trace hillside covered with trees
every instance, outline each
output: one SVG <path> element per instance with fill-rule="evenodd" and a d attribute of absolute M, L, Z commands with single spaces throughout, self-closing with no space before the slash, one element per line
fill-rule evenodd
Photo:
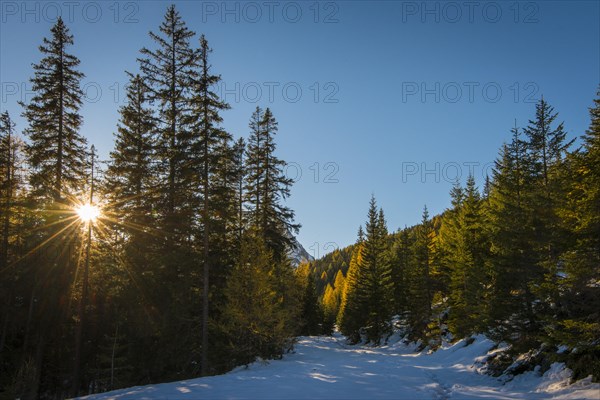
<path fill-rule="evenodd" d="M 592 374 L 600 380 L 600 176 L 600 98 L 590 109 L 591 122 L 579 148 L 568 138 L 556 111 L 543 99 L 537 103 L 531 119 L 525 127 L 515 127 L 499 152 L 493 173 L 480 191 L 471 175 L 463 186 L 457 181 L 450 192 L 451 204 L 442 215 L 431 217 L 425 206 L 420 224 L 388 233 L 384 213 L 371 198 L 365 228 L 360 227 L 356 244 L 335 251 L 312 263 L 301 266 L 313 274 L 323 310 L 326 330 L 332 330 L 335 323 L 352 342 L 364 341 L 380 344 L 392 330 L 392 316 L 400 316 L 410 338 L 434 349 L 446 341 L 478 333 L 485 333 L 499 342 L 510 343 L 512 357 L 542 348 L 545 352 L 538 359 L 566 361 L 579 378 Z M 514 360 L 508 355 L 497 367 L 508 367 Z M 558 355 L 552 353 L 559 346 L 568 346 L 569 350 Z"/>

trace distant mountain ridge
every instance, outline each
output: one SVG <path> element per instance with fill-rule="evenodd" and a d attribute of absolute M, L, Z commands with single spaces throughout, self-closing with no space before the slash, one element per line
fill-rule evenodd
<path fill-rule="evenodd" d="M 314 261 L 314 257 L 309 254 L 308 252 L 297 239 L 294 235 L 290 235 L 291 240 L 293 244 L 293 248 L 289 252 L 288 256 L 291 262 L 293 267 L 298 267 L 301 263 Z"/>

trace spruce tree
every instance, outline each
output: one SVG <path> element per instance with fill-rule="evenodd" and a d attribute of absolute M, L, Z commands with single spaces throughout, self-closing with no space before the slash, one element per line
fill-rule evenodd
<path fill-rule="evenodd" d="M 543 275 L 543 279 L 536 280 L 531 289 L 540 300 L 540 309 L 536 312 L 545 320 L 544 325 L 552 326 L 559 307 L 558 301 L 559 293 L 558 281 L 561 270 L 559 257 L 567 244 L 568 235 L 561 223 L 558 214 L 558 210 L 562 205 L 566 196 L 565 183 L 567 165 L 564 160 L 568 150 L 573 141 L 567 141 L 563 123 L 554 126 L 558 113 L 542 98 L 536 105 L 535 119 L 529 121 L 529 125 L 524 130 L 528 140 L 526 144 L 526 162 L 531 178 L 531 192 L 526 196 L 527 206 L 532 217 L 531 221 L 534 234 L 531 239 L 531 248 L 536 256 L 535 264 Z"/>
<path fill-rule="evenodd" d="M 433 228 L 426 205 L 423 210 L 421 223 L 416 229 L 412 267 L 409 276 L 409 293 L 410 297 L 409 310 L 409 323 L 411 327 L 411 336 L 415 339 L 421 339 L 425 337 L 427 328 L 431 317 L 432 301 L 432 290 L 430 272 L 431 258 L 430 253 Z"/>
<path fill-rule="evenodd" d="M 131 239 L 135 236 L 141 237 L 139 233 L 149 229 L 151 225 L 151 218 L 155 196 L 154 189 L 155 183 L 152 163 L 154 155 L 154 133 L 156 122 L 148 100 L 149 90 L 141 76 L 129 74 L 130 80 L 126 93 L 127 103 L 120 108 L 120 120 L 117 131 L 114 149 L 110 154 L 110 162 L 105 175 L 105 191 L 109 197 L 107 213 L 115 220 L 119 222 L 118 227 L 125 228 L 127 236 Z"/>
<path fill-rule="evenodd" d="M 2 239 L 0 255 L 0 270 L 5 271 L 7 270 L 9 258 L 9 246 L 11 227 L 12 211 L 14 203 L 15 193 L 15 170 L 16 168 L 14 155 L 16 151 L 15 146 L 16 142 L 15 131 L 15 125 L 12 121 L 8 112 L 6 111 L 0 115 L 0 200 L 0 206 L 2 210 Z"/>
<path fill-rule="evenodd" d="M 341 302 L 339 312 L 337 319 L 337 323 L 340 330 L 348 339 L 352 343 L 356 343 L 360 341 L 360 329 L 363 325 L 362 324 L 364 316 L 367 311 L 365 302 L 361 301 L 363 286 L 360 282 L 362 281 L 362 271 L 359 269 L 362 264 L 362 251 L 364 244 L 364 240 L 362 228 L 360 226 L 358 238 L 353 250 L 341 298 Z"/>
<path fill-rule="evenodd" d="M 273 250 L 276 259 L 283 259 L 293 244 L 290 234 L 298 232 L 300 225 L 294 223 L 294 212 L 283 204 L 290 194 L 292 179 L 285 176 L 284 171 L 286 163 L 275 155 L 275 136 L 278 130 L 278 124 L 268 107 L 264 112 L 258 106 L 251 117 L 250 126 L 251 132 L 248 142 L 246 164 L 248 173 L 246 181 L 247 202 L 249 208 L 248 212 L 250 223 L 259 228 L 262 233 L 269 248 Z"/>
<path fill-rule="evenodd" d="M 81 189 L 85 159 L 85 151 L 86 141 L 78 132 L 83 120 L 79 112 L 82 103 L 83 93 L 80 87 L 80 82 L 84 75 L 77 69 L 80 63 L 79 59 L 68 52 L 68 47 L 74 44 L 73 37 L 60 16 L 51 30 L 51 39 L 44 38 L 39 50 L 44 56 L 41 61 L 33 66 L 35 72 L 31 82 L 34 95 L 28 104 L 22 104 L 24 108 L 23 116 L 29 124 L 25 132 L 29 139 L 28 156 L 31 168 L 30 183 L 32 187 L 32 195 L 44 202 L 63 203 L 73 199 Z"/>
<path fill-rule="evenodd" d="M 534 297 L 531 288 L 532 282 L 540 279 L 541 274 L 540 269 L 535 263 L 534 255 L 531 251 L 530 241 L 534 234 L 532 230 L 531 214 L 527 207 L 527 199 L 529 195 L 531 178 L 526 166 L 525 142 L 521 138 L 520 130 L 516 127 L 512 129 L 511 142 L 503 146 L 494 168 L 492 186 L 490 194 L 490 215 L 491 255 L 493 259 L 491 266 L 492 290 L 488 317 L 492 326 L 501 339 L 505 339 L 514 334 L 523 337 L 529 337 L 535 317 L 533 310 Z"/>
<path fill-rule="evenodd" d="M 190 192 L 193 186 L 194 171 L 188 159 L 194 153 L 191 151 L 193 135 L 189 118 L 191 90 L 199 59 L 199 51 L 191 47 L 190 40 L 196 34 L 188 28 L 173 4 L 168 9 L 159 29 L 160 33 L 149 32 L 150 37 L 156 44 L 156 49 L 141 48 L 142 57 L 138 59 L 143 78 L 150 90 L 149 98 L 158 108 L 156 117 L 158 122 L 156 129 L 158 133 L 156 151 L 157 163 L 160 180 L 158 186 L 160 197 L 160 212 L 163 228 L 169 233 L 166 238 L 167 242 L 183 240 L 191 226 L 183 223 L 191 218 L 194 201 Z"/>
<path fill-rule="evenodd" d="M 391 264 L 387 250 L 387 228 L 382 208 L 377 212 L 374 196 L 371 201 L 366 228 L 366 237 L 362 260 L 365 264 L 360 267 L 365 273 L 365 301 L 367 305 L 368 314 L 365 326 L 368 341 L 378 344 L 385 335 L 391 332 L 390 322 L 393 312 L 392 302 L 393 298 L 393 288 Z"/>
<path fill-rule="evenodd" d="M 306 282 L 302 299 L 302 310 L 301 315 L 302 321 L 301 334 L 311 336 L 321 334 L 323 327 L 323 311 L 318 300 L 315 284 L 314 276 L 309 272 L 306 278 Z"/>
<path fill-rule="evenodd" d="M 208 373 L 208 343 L 210 272 L 213 262 L 219 259 L 212 248 L 226 250 L 227 245 L 220 245 L 210 238 L 225 239 L 228 233 L 227 219 L 233 217 L 234 196 L 231 160 L 233 156 L 229 143 L 231 136 L 220 125 L 222 121 L 221 112 L 228 109 L 229 105 L 220 99 L 214 90 L 221 77 L 212 73 L 209 56 L 212 51 L 204 35 L 200 37 L 199 68 L 192 82 L 193 92 L 191 107 L 192 130 L 197 135 L 191 149 L 194 156 L 192 160 L 198 180 L 199 193 L 198 198 L 201 202 L 200 223 L 202 241 L 200 245 L 203 251 L 202 345 L 201 367 L 203 376 Z"/>
<path fill-rule="evenodd" d="M 394 313 L 400 315 L 404 314 L 407 310 L 409 299 L 409 275 L 412 258 L 412 242 L 408 228 L 405 228 L 397 233 L 392 248 L 392 280 L 394 284 Z"/>
<path fill-rule="evenodd" d="M 484 234 L 480 195 L 476 187 L 474 177 L 469 175 L 463 199 L 457 214 L 458 219 L 455 224 L 454 236 L 445 240 L 455 242 L 450 257 L 452 267 L 450 293 L 450 304 L 451 308 L 449 324 L 452 331 L 460 336 L 464 336 L 476 332 L 481 332 L 485 329 L 484 322 L 485 317 L 484 311 L 487 277 L 486 268 L 487 256 L 486 239 Z"/>
<path fill-rule="evenodd" d="M 70 337 L 68 314 L 64 309 L 64 302 L 68 299 L 76 268 L 79 230 L 77 220 L 71 209 L 80 196 L 85 183 L 86 151 L 86 140 L 78 133 L 83 120 L 79 113 L 83 97 L 80 82 L 84 75 L 78 70 L 80 60 L 68 51 L 74 40 L 62 19 L 58 18 L 51 30 L 51 38 L 43 38 L 43 43 L 39 48 L 43 58 L 38 63 L 33 65 L 34 75 L 31 79 L 33 96 L 28 104 L 20 103 L 24 107 L 23 116 L 29 124 L 24 132 L 29 140 L 27 151 L 30 170 L 29 179 L 31 208 L 38 210 L 26 241 L 31 260 L 29 297 L 32 304 L 31 323 L 28 322 L 27 346 L 31 347 L 35 343 L 35 349 L 30 348 L 24 349 L 23 366 L 28 357 L 32 358 L 36 370 L 22 395 L 36 397 L 40 384 L 52 378 L 41 373 L 47 363 L 61 351 L 60 342 L 65 338 L 65 327 Z M 62 357 L 58 368 L 71 371 L 70 359 Z M 46 308 L 35 307 L 35 299 L 44 303 Z"/>
<path fill-rule="evenodd" d="M 231 366 L 252 363 L 257 356 L 266 359 L 280 356 L 291 346 L 291 337 L 294 333 L 294 320 L 299 315 L 286 307 L 286 301 L 280 290 L 275 270 L 280 268 L 264 241 L 261 234 L 253 228 L 245 232 L 239 258 L 231 273 L 224 290 L 227 301 L 223 311 L 223 328 L 230 344 L 229 349 L 231 356 Z M 293 280 L 289 279 L 287 285 L 293 285 Z"/>
<path fill-rule="evenodd" d="M 568 227 L 570 235 L 573 239 L 572 246 L 565 251 L 561 258 L 564 262 L 564 277 L 561 283 L 561 303 L 564 310 L 559 314 L 556 328 L 548 333 L 554 344 L 565 344 L 578 349 L 578 356 L 588 360 L 588 369 L 584 376 L 595 368 L 594 374 L 598 374 L 600 362 L 597 355 L 600 351 L 598 343 L 600 299 L 600 289 L 598 285 L 600 281 L 600 113 L 600 88 L 593 106 L 589 110 L 591 121 L 589 126 L 582 138 L 583 146 L 579 151 L 570 155 L 569 160 L 572 165 L 573 174 L 568 187 L 567 201 L 559 211 L 564 225 Z"/>
<path fill-rule="evenodd" d="M 246 223 L 244 192 L 244 184 L 246 176 L 245 156 L 246 148 L 246 144 L 244 138 L 240 138 L 235 143 L 233 147 L 233 183 L 235 190 L 235 226 L 237 234 L 237 240 L 240 244 L 242 236 L 247 224 Z"/>

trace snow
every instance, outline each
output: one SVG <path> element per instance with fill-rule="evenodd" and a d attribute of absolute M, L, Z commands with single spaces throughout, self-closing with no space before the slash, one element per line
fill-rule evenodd
<path fill-rule="evenodd" d="M 600 399 L 600 384 L 593 384 L 589 378 L 568 386 L 571 373 L 563 364 L 555 363 L 542 377 L 537 370 L 522 374 L 504 384 L 499 379 L 478 373 L 478 364 L 494 346 L 493 342 L 483 336 L 476 336 L 470 346 L 463 340 L 430 354 L 414 352 L 414 346 L 398 341 L 386 346 L 378 347 L 346 345 L 342 336 L 335 335 L 331 337 L 300 337 L 294 353 L 285 355 L 282 360 L 256 362 L 248 367 L 240 367 L 227 374 L 184 381 L 129 388 L 85 397 L 90 400 L 213 399 L 419 399 L 528 399 Z"/>

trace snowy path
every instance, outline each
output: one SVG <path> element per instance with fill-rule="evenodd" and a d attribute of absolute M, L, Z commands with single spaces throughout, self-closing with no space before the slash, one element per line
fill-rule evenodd
<path fill-rule="evenodd" d="M 431 399 L 435 400 L 456 399 L 600 399 L 600 385 L 589 383 L 565 387 L 565 373 L 558 368 L 541 378 L 532 373 L 525 374 L 506 385 L 501 385 L 495 378 L 477 374 L 472 366 L 476 358 L 486 353 L 493 343 L 482 338 L 466 347 L 461 343 L 430 355 L 414 353 L 401 344 L 375 348 L 360 346 L 344 346 L 340 337 L 308 337 L 300 339 L 293 354 L 286 355 L 283 359 L 265 364 L 256 363 L 248 368 L 239 368 L 224 375 L 171 383 L 131 388 L 88 397 L 95 400 L 186 399 L 394 399 Z"/>

